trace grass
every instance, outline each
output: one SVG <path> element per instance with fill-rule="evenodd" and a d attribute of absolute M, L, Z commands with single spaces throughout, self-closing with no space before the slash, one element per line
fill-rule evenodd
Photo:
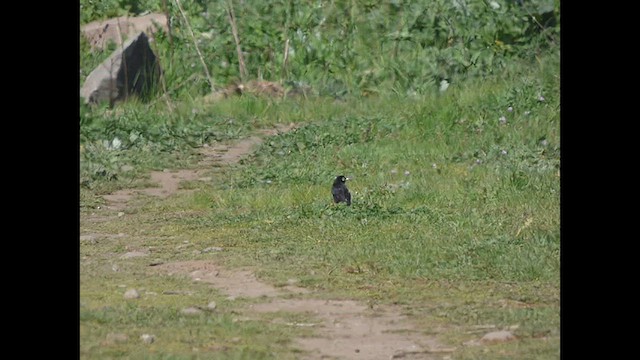
<path fill-rule="evenodd" d="M 233 320 L 246 310 L 247 300 L 231 302 L 210 287 L 179 278 L 154 275 L 148 271 L 149 258 L 120 260 L 116 257 L 132 249 L 152 248 L 152 257 L 164 261 L 198 260 L 212 255 L 193 253 L 193 249 L 219 245 L 227 250 L 215 255 L 216 261 L 230 267 L 252 266 L 263 281 L 282 285 L 290 278 L 328 298 L 354 298 L 370 304 L 397 304 L 429 333 L 435 333 L 444 342 L 458 347 L 453 359 L 502 358 L 544 359 L 559 358 L 560 202 L 560 138 L 558 58 L 552 56 L 533 65 L 515 66 L 502 76 L 452 86 L 444 93 L 414 98 L 400 97 L 357 99 L 340 102 L 319 99 L 306 102 L 276 101 L 254 98 L 230 99 L 210 108 L 194 100 L 173 114 L 158 111 L 153 121 L 141 104 L 122 107 L 121 114 L 97 117 L 81 129 L 85 151 L 81 158 L 81 175 L 87 178 L 81 192 L 81 233 L 113 234 L 124 233 L 128 236 L 80 243 L 81 267 L 81 358 L 204 358 L 207 350 L 224 359 L 296 358 L 289 348 L 294 330 L 269 321 L 269 314 L 245 321 Z M 164 167 L 193 166 L 198 158 L 192 148 L 202 143 L 242 138 L 257 128 L 292 122 L 302 124 L 297 130 L 267 139 L 252 156 L 233 167 L 217 169 L 213 183 L 190 183 L 191 192 L 163 200 L 147 199 L 115 222 L 90 222 L 85 219 L 100 201 L 98 195 L 143 180 L 145 171 Z M 488 347 L 460 345 L 482 335 L 476 327 L 488 325 L 501 329 L 514 326 L 518 341 Z M 353 206 L 331 205 L 330 184 L 338 173 L 354 177 L 348 184 L 353 196 Z M 220 305 L 216 313 L 190 318 L 178 314 L 182 307 L 206 304 L 213 299 Z M 121 296 L 128 287 L 145 288 L 143 300 L 124 301 Z M 129 341 L 101 346 L 107 333 L 126 333 Z M 165 339 L 144 349 L 137 338 L 144 332 Z M 154 296 L 167 289 L 188 289 L 194 294 L 187 297 Z M 111 142 L 117 135 L 124 144 L 117 151 L 101 144 L 101 136 Z M 121 166 L 133 163 L 137 169 L 123 174 Z M 185 240 L 194 246 L 177 249 Z"/>
<path fill-rule="evenodd" d="M 225 301 L 216 302 L 224 309 L 215 312 L 192 316 L 180 314 L 182 307 L 191 306 L 198 301 L 205 301 L 203 307 L 212 297 L 197 296 L 211 291 L 210 289 L 194 290 L 194 296 L 144 296 L 144 305 L 139 305 L 137 300 L 119 304 L 88 310 L 80 309 L 81 328 L 81 358 L 106 358 L 117 357 L 138 358 L 199 358 L 198 352 L 202 352 L 202 357 L 206 359 L 213 350 L 218 358 L 227 359 L 248 359 L 291 358 L 278 349 L 289 344 L 289 338 L 294 335 L 287 326 L 247 319 L 239 319 L 238 315 L 226 309 Z M 104 343 L 104 339 L 108 339 L 108 334 L 120 334 L 127 334 L 129 339 L 122 343 Z M 142 346 L 139 337 L 143 334 L 153 334 L 159 347 L 152 344 Z M 122 294 L 118 293 L 120 300 Z"/>

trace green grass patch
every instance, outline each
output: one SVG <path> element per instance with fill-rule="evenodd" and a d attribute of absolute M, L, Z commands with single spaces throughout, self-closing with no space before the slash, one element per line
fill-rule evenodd
<path fill-rule="evenodd" d="M 229 267 L 251 266 L 260 278 L 273 284 L 285 284 L 288 278 L 299 279 L 298 285 L 317 290 L 317 297 L 358 299 L 369 304 L 397 304 L 429 333 L 458 348 L 453 358 L 555 358 L 559 357 L 560 205 L 560 138 L 558 58 L 552 55 L 537 63 L 514 66 L 503 75 L 450 87 L 445 93 L 411 98 L 396 96 L 338 102 L 320 100 L 306 102 L 276 101 L 254 98 L 232 99 L 210 109 L 195 102 L 177 115 L 162 113 L 152 115 L 132 106 L 116 116 L 105 113 L 81 125 L 85 153 L 81 154 L 83 216 L 99 203 L 93 195 L 140 180 L 144 170 L 193 165 L 198 159 L 192 148 L 207 142 L 232 140 L 277 123 L 300 123 L 296 130 L 266 139 L 253 155 L 236 165 L 216 170 L 211 183 L 191 182 L 187 187 L 194 191 L 162 200 L 143 197 L 138 208 L 111 222 L 80 221 L 82 233 L 115 234 L 123 232 L 128 236 L 81 243 L 81 353 L 83 357 L 206 358 L 200 351 L 208 349 L 223 358 L 294 358 L 296 354 L 286 350 L 295 332 L 271 320 L 272 314 L 254 320 L 234 322 L 234 312 L 241 312 L 245 303 L 225 304 L 217 314 L 187 319 L 177 313 L 180 308 L 215 300 L 224 304 L 224 297 L 206 286 L 193 284 L 187 279 L 152 276 L 145 271 L 149 258 L 118 261 L 118 256 L 132 249 L 151 248 L 150 258 L 166 262 L 205 259 L 213 256 L 192 251 L 213 245 L 226 249 L 215 255 L 215 261 Z M 460 344 L 482 336 L 473 327 L 489 325 L 498 329 L 512 327 L 519 340 L 490 347 L 465 347 Z M 188 288 L 195 295 L 181 298 L 147 296 L 144 300 L 124 301 L 120 285 L 140 287 L 157 294 L 166 288 Z M 354 178 L 347 183 L 354 199 L 352 207 L 332 204 L 330 190 L 334 176 L 342 174 Z M 137 338 L 144 332 L 154 332 L 160 340 L 145 353 Z M 130 341 L 108 346 L 100 345 L 108 333 L 128 333 Z M 140 167 L 129 176 L 121 173 L 125 161 Z M 116 137 L 122 142 L 117 149 L 112 142 Z"/>

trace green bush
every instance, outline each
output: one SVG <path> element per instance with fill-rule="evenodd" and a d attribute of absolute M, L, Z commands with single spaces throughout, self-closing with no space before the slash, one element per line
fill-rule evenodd
<path fill-rule="evenodd" d="M 513 59 L 533 59 L 546 52 L 559 52 L 559 1 L 548 0 L 514 1 L 454 0 L 377 2 L 361 1 L 325 3 L 321 2 L 303 3 L 291 1 L 259 1 L 233 2 L 238 31 L 249 77 L 275 81 L 309 84 L 322 94 L 340 97 L 347 95 L 371 95 L 388 93 L 417 94 L 437 91 L 443 79 L 454 85 L 469 77 L 483 77 L 503 71 Z M 214 82 L 213 87 L 221 87 L 240 78 L 237 53 L 227 13 L 227 2 L 181 1 Z M 155 45 L 166 73 L 168 90 L 173 97 L 201 95 L 211 91 L 186 24 L 173 1 L 167 1 L 172 31 L 170 42 L 167 34 L 159 35 Z M 83 0 L 81 4 L 82 22 L 128 13 L 134 15 L 143 11 L 162 11 L 162 1 L 112 1 L 102 2 Z M 286 66 L 283 62 L 285 45 L 289 39 L 289 54 Z"/>

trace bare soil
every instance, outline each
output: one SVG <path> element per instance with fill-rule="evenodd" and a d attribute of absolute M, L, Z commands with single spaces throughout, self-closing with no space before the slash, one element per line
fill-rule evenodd
<path fill-rule="evenodd" d="M 213 146 L 207 146 L 200 148 L 200 152 L 204 157 L 199 163 L 197 169 L 189 169 L 154 171 L 150 173 L 151 181 L 159 185 L 154 187 L 139 189 L 125 189 L 103 196 L 107 202 L 106 209 L 123 211 L 131 199 L 139 194 L 143 194 L 165 198 L 178 192 L 181 181 L 206 180 L 204 174 L 213 167 L 219 167 L 236 163 L 245 156 L 251 153 L 254 148 L 262 142 L 262 137 L 258 136 L 253 136 L 230 144 L 217 144 Z M 272 136 L 292 130 L 296 124 L 290 124 L 288 125 L 279 125 L 272 129 L 266 129 L 260 130 L 260 135 L 265 136 Z"/>
<path fill-rule="evenodd" d="M 310 290 L 292 284 L 282 287 L 276 287 L 258 280 L 252 268 L 229 269 L 216 264 L 215 260 L 200 261 L 185 261 L 160 264 L 149 269 L 154 272 L 178 276 L 186 276 L 195 281 L 208 283 L 229 296 L 259 299 L 264 300 L 251 306 L 249 311 L 256 314 L 269 312 L 309 313 L 316 321 L 291 326 L 312 327 L 315 331 L 312 337 L 301 337 L 295 340 L 296 347 L 303 351 L 302 359 L 312 360 L 321 359 L 448 359 L 455 349 L 442 346 L 432 337 L 424 335 L 397 306 L 371 306 L 349 299 L 338 299 L 328 300 L 315 298 Z M 134 196 L 142 194 L 164 198 L 182 191 L 180 181 L 201 179 L 213 167 L 222 167 L 235 163 L 248 154 L 261 142 L 263 137 L 291 130 L 294 126 L 290 125 L 262 131 L 259 136 L 253 136 L 235 143 L 203 147 L 200 152 L 205 156 L 198 169 L 151 172 L 151 180 L 160 186 L 151 188 L 121 190 L 104 197 L 107 202 L 106 208 L 121 211 L 126 209 Z M 92 241 L 96 234 L 83 235 L 85 241 Z M 146 254 L 134 254 L 133 256 L 143 256 Z"/>
<path fill-rule="evenodd" d="M 317 328 L 317 334 L 313 337 L 296 339 L 296 344 L 310 353 L 303 359 L 325 359 L 329 358 L 348 359 L 390 359 L 394 358 L 425 359 L 440 359 L 442 355 L 454 350 L 441 347 L 434 338 L 424 336 L 413 326 L 408 318 L 400 313 L 399 308 L 392 306 L 380 306 L 370 307 L 352 300 L 286 299 L 277 298 L 265 303 L 254 305 L 252 310 L 260 312 L 300 312 L 312 314 L 318 319 L 317 323 L 297 325 L 302 326 L 310 325 Z"/>
<path fill-rule="evenodd" d="M 210 261 L 185 261 L 162 264 L 156 267 L 157 270 L 165 272 L 169 274 L 188 275 L 193 281 L 200 281 L 211 284 L 224 293 L 232 297 L 245 297 L 249 298 L 264 297 L 276 297 L 288 293 L 304 294 L 310 292 L 306 289 L 290 285 L 279 289 L 265 283 L 258 281 L 251 269 L 235 269 L 231 270 L 221 267 Z"/>

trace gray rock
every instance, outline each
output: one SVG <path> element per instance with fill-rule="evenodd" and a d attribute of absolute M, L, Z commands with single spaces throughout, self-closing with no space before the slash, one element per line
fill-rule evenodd
<path fill-rule="evenodd" d="M 123 38 L 134 36 L 141 31 L 151 35 L 160 29 L 168 31 L 168 25 L 166 15 L 159 13 L 152 13 L 143 16 L 135 17 L 123 16 L 101 21 L 96 21 L 86 24 L 81 27 L 81 31 L 91 46 L 92 50 L 99 49 L 103 49 L 111 42 L 121 46 Z"/>
<path fill-rule="evenodd" d="M 214 310 L 216 309 L 217 305 L 215 301 L 211 301 L 207 306 L 208 309 L 213 311 Z"/>
<path fill-rule="evenodd" d="M 181 310 L 181 314 L 186 315 L 192 316 L 193 315 L 199 315 L 203 313 L 204 312 L 200 309 L 193 307 L 189 307 Z"/>
<path fill-rule="evenodd" d="M 130 289 L 125 292 L 124 297 L 126 299 L 135 299 L 140 298 L 140 296 L 139 292 L 135 289 Z"/>
<path fill-rule="evenodd" d="M 154 342 L 155 341 L 155 337 L 154 335 L 146 334 L 142 334 L 140 338 L 144 344 L 150 344 Z"/>
<path fill-rule="evenodd" d="M 498 331 L 490 332 L 484 335 L 481 339 L 481 341 L 485 343 L 510 341 L 515 339 L 514 335 L 511 331 L 501 330 L 502 331 Z"/>
<path fill-rule="evenodd" d="M 143 98 L 150 93 L 158 82 L 161 71 L 157 58 L 150 46 L 148 37 L 143 31 L 128 40 L 109 57 L 89 74 L 80 90 L 80 96 L 84 98 L 85 103 L 93 103 L 108 102 L 111 106 L 117 101 L 125 100 L 132 95 L 138 96 Z"/>

